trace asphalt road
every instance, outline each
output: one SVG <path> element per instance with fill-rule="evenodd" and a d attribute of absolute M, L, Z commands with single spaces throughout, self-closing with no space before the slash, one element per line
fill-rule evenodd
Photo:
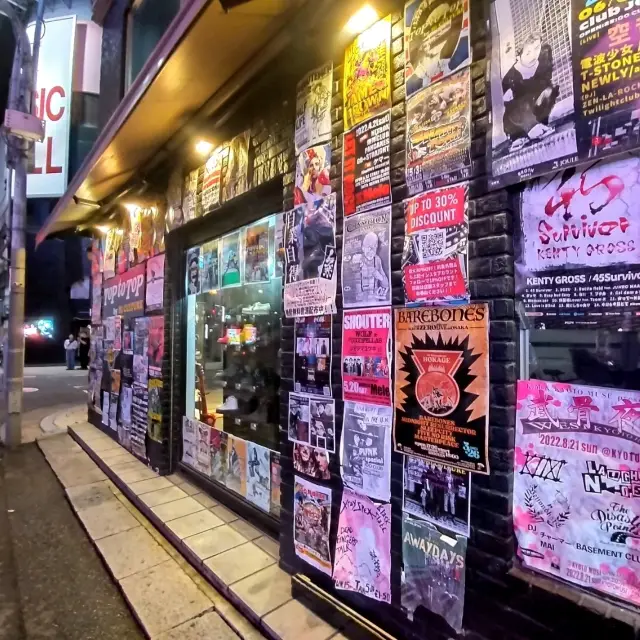
<path fill-rule="evenodd" d="M 86 395 L 85 391 L 87 387 L 88 371 L 77 369 L 69 372 L 64 366 L 26 366 L 24 374 L 24 389 L 23 412 L 50 407 L 54 408 L 61 405 L 80 404 L 86 401 Z"/>

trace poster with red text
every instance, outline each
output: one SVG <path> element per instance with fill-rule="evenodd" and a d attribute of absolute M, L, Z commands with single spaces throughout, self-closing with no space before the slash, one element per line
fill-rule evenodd
<path fill-rule="evenodd" d="M 486 302 L 456 307 L 428 307 L 419 309 L 395 308 L 395 397 L 394 445 L 398 452 L 445 463 L 482 474 L 489 474 L 488 445 L 489 374 L 489 311 Z"/>
<path fill-rule="evenodd" d="M 405 201 L 405 239 L 402 260 L 402 271 L 406 304 L 461 304 L 469 301 L 468 269 L 468 183 L 450 187 L 428 191 Z"/>
<path fill-rule="evenodd" d="M 343 320 L 342 357 L 343 395 L 344 400 L 391 406 L 392 405 L 390 368 L 391 358 L 391 308 L 377 308 L 345 311 Z"/>
<path fill-rule="evenodd" d="M 391 562 L 390 548 L 391 544 L 391 507 L 389 503 L 377 504 L 367 497 L 358 495 L 346 488 L 343 492 L 337 533 L 333 577 L 336 588 L 353 591 L 382 602 L 391 603 L 391 588 L 390 584 Z"/>
<path fill-rule="evenodd" d="M 540 328 L 577 325 L 598 327 L 621 328 L 623 321 L 630 322 L 640 311 L 640 158 L 624 155 L 614 161 L 594 163 L 533 180 L 522 193 L 519 220 L 519 231 L 516 235 L 516 291 L 532 324 Z"/>
<path fill-rule="evenodd" d="M 526 566 L 621 599 L 636 606 L 640 604 L 640 412 L 640 392 L 533 380 L 518 382 L 513 516 L 519 556 Z"/>

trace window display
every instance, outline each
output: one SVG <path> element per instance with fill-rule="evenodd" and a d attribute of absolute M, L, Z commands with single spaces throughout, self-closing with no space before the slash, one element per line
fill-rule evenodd
<path fill-rule="evenodd" d="M 273 215 L 224 236 L 209 240 L 201 246 L 191 248 L 186 252 L 187 342 L 186 418 L 197 421 L 211 435 L 207 441 L 212 460 L 207 464 L 186 454 L 182 461 L 246 498 L 265 511 L 270 512 L 271 470 L 279 446 L 280 328 L 282 277 L 275 275 L 275 248 L 277 216 Z M 191 448 L 191 440 L 184 436 L 187 448 Z M 226 446 L 222 447 L 222 432 Z M 223 465 L 228 472 L 221 473 Z"/>

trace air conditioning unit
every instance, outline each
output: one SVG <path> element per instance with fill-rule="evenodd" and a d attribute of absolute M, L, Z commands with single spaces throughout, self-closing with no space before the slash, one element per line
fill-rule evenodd
<path fill-rule="evenodd" d="M 38 118 L 31 114 L 9 109 L 6 109 L 5 114 L 4 126 L 9 134 L 32 141 L 42 142 L 45 134 L 45 121 Z"/>

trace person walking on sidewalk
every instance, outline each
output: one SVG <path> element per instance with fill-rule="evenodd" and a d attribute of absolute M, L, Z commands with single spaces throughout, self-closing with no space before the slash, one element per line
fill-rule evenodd
<path fill-rule="evenodd" d="M 66 353 L 66 362 L 68 370 L 75 370 L 75 363 L 76 353 L 78 349 L 78 343 L 71 333 L 65 341 L 64 346 Z"/>
<path fill-rule="evenodd" d="M 87 329 L 82 328 L 79 333 L 78 338 L 79 347 L 78 352 L 80 363 L 81 368 L 84 370 L 88 369 L 89 360 L 90 340 L 89 334 Z"/>

